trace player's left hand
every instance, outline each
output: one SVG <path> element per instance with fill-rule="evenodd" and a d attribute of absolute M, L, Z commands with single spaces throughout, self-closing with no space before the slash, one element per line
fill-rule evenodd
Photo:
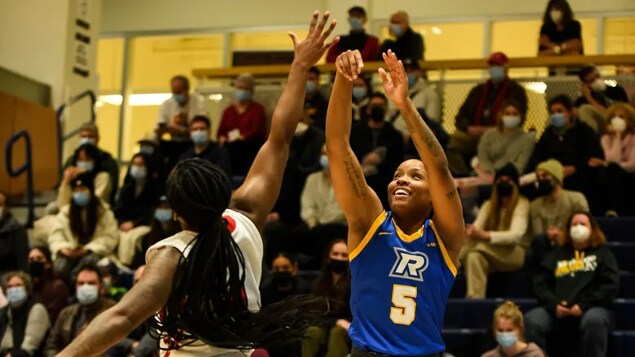
<path fill-rule="evenodd" d="M 393 102 L 398 108 L 404 108 L 408 100 L 408 85 L 407 76 L 403 64 L 390 49 L 387 53 L 382 53 L 383 60 L 387 66 L 390 73 L 390 79 L 385 69 L 381 68 L 378 71 L 383 84 L 385 93 Z"/>

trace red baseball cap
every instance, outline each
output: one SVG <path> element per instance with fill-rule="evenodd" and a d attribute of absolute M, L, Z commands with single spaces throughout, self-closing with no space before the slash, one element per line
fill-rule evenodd
<path fill-rule="evenodd" d="M 509 63 L 509 58 L 502 52 L 494 52 L 489 56 L 488 60 L 488 64 L 493 65 L 503 65 Z"/>

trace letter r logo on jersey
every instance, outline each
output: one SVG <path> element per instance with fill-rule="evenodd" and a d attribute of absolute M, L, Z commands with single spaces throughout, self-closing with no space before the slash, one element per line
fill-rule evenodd
<path fill-rule="evenodd" d="M 420 252 L 411 252 L 402 248 L 394 247 L 394 249 L 396 256 L 396 260 L 389 275 L 391 277 L 401 278 L 423 282 L 423 272 L 427 269 L 429 262 L 428 256 L 424 253 Z"/>

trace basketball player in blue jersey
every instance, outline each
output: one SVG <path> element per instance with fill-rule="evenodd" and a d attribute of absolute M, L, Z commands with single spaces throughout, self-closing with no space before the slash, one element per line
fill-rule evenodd
<path fill-rule="evenodd" d="M 391 99 L 405 119 L 421 160 L 407 160 L 400 164 L 387 188 L 391 211 L 385 212 L 377 195 L 366 183 L 362 169 L 350 146 L 352 81 L 362 72 L 363 62 L 359 51 L 347 51 L 336 59 L 337 72 L 327 114 L 326 143 L 332 179 L 336 196 L 346 216 L 349 228 L 348 239 L 350 266 L 352 279 L 351 304 L 353 319 L 349 332 L 353 345 L 352 356 L 438 356 L 445 350 L 441 332 L 447 299 L 457 272 L 459 253 L 465 238 L 461 203 L 442 148 L 432 132 L 419 115 L 408 95 L 408 81 L 403 65 L 391 51 L 382 55 L 391 75 L 383 69 L 379 70 L 386 95 Z"/>

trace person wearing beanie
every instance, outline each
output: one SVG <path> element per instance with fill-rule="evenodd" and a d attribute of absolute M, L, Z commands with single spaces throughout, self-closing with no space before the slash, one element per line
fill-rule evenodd
<path fill-rule="evenodd" d="M 48 244 L 53 256 L 54 266 L 54 271 L 68 283 L 75 274 L 74 269 L 83 264 L 93 264 L 112 253 L 117 245 L 119 238 L 116 219 L 108 204 L 94 194 L 93 179 L 91 173 L 81 173 L 71 181 L 72 193 L 72 199 L 70 204 L 63 207 L 57 216 L 53 225 L 52 232 L 48 238 Z"/>
<path fill-rule="evenodd" d="M 519 174 L 514 164 L 508 163 L 496 172 L 491 197 L 481 207 L 474 223 L 466 225 L 468 240 L 461 252 L 461 258 L 464 263 L 467 285 L 467 298 L 486 298 L 487 274 L 497 271 L 513 271 L 521 268 L 525 259 L 525 253 L 530 243 L 525 239 L 529 215 L 529 201 L 519 193 Z"/>
<path fill-rule="evenodd" d="M 531 242 L 532 262 L 536 268 L 540 264 L 547 253 L 551 251 L 553 246 L 562 244 L 563 235 L 568 219 L 572 213 L 578 211 L 589 212 L 589 205 L 584 195 L 579 192 L 563 189 L 564 175 L 564 169 L 562 164 L 553 158 L 538 164 L 535 172 L 537 177 L 536 188 L 540 196 L 531 202 L 530 211 L 532 243 Z"/>

